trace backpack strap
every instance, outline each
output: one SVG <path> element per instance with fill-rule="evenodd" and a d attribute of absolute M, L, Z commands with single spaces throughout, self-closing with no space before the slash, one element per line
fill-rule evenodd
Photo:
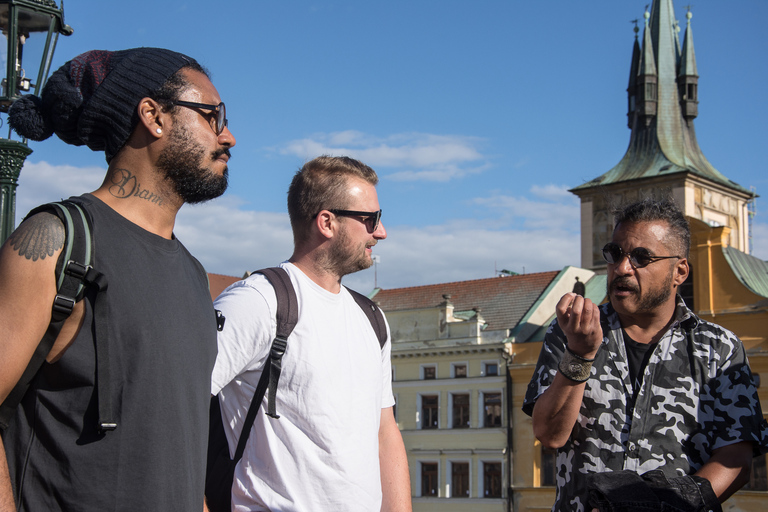
<path fill-rule="evenodd" d="M 383 348 L 387 340 L 387 334 L 385 321 L 381 310 L 371 299 L 360 293 L 345 286 L 360 307 L 368 318 L 374 331 L 376 334 L 381 348 Z"/>
<path fill-rule="evenodd" d="M 245 418 L 233 461 L 237 463 L 242 457 L 255 418 L 266 391 L 269 390 L 268 415 L 276 419 L 280 418 L 276 413 L 276 393 L 281 370 L 282 358 L 287 347 L 287 339 L 298 321 L 298 303 L 294 288 L 286 271 L 279 267 L 270 267 L 253 272 L 263 274 L 274 288 L 277 300 L 276 321 L 276 335 L 256 389 Z"/>
<path fill-rule="evenodd" d="M 49 353 L 64 324 L 71 314 L 76 303 L 83 298 L 87 287 L 94 285 L 100 291 L 107 288 L 104 276 L 93 269 L 94 254 L 92 238 L 92 225 L 89 216 L 79 205 L 71 201 L 64 201 L 57 203 L 50 203 L 33 209 L 25 218 L 44 212 L 56 215 L 64 223 L 65 233 L 65 241 L 56 266 L 55 274 L 57 293 L 53 302 L 50 323 L 20 379 L 0 407 L 0 428 L 5 430 L 33 379 Z M 99 388 L 100 407 L 103 394 Z"/>

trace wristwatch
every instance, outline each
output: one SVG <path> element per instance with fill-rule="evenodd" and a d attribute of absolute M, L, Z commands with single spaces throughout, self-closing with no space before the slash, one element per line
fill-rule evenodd
<path fill-rule="evenodd" d="M 558 366 L 560 373 L 570 380 L 581 383 L 587 381 L 591 374 L 592 363 L 593 363 L 595 359 L 587 359 L 575 354 L 566 346 L 566 349 Z"/>

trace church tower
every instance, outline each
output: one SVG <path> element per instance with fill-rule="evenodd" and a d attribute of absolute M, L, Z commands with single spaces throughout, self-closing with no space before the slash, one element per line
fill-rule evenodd
<path fill-rule="evenodd" d="M 694 121 L 698 114 L 698 78 L 691 26 L 691 11 L 686 12 L 687 24 L 681 49 L 672 0 L 653 0 L 651 12 L 645 11 L 642 44 L 638 39 L 639 30 L 636 26 L 628 88 L 628 125 L 631 130 L 629 146 L 622 160 L 612 169 L 600 176 L 570 190 L 581 199 L 581 267 L 599 269 L 606 267 L 601 255 L 602 248 L 610 239 L 613 228 L 612 208 L 616 205 L 635 201 L 644 197 L 672 196 L 688 216 L 699 219 L 713 226 L 727 226 L 731 228 L 729 245 L 745 253 L 749 252 L 749 219 L 748 204 L 756 195 L 727 178 L 711 165 L 703 154 L 696 139 Z"/>

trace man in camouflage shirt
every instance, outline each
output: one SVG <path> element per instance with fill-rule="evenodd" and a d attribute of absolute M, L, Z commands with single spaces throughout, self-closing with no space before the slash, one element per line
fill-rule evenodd
<path fill-rule="evenodd" d="M 698 319 L 675 292 L 689 274 L 687 259 L 691 236 L 685 217 L 673 202 L 647 200 L 627 206 L 617 213 L 613 239 L 603 250 L 607 265 L 609 303 L 600 307 L 573 293 L 565 294 L 556 307 L 557 319 L 550 326 L 522 408 L 533 417 L 534 434 L 545 447 L 558 448 L 557 496 L 553 511 L 590 511 L 587 475 L 627 470 L 640 474 L 659 469 L 669 479 L 689 478 L 698 493 L 722 502 L 748 481 L 752 457 L 768 451 L 768 425 L 764 420 L 743 345 L 733 333 L 717 325 Z"/>

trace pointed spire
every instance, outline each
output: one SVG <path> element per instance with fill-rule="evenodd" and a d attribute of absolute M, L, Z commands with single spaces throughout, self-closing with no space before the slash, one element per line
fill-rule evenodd
<path fill-rule="evenodd" d="M 690 6 L 686 6 L 688 10 L 686 14 L 687 24 L 683 45 L 681 60 L 677 80 L 682 113 L 686 121 L 689 125 L 698 114 L 698 99 L 697 94 L 698 82 L 698 78 L 691 25 L 692 14 L 690 10 Z"/>
<path fill-rule="evenodd" d="M 653 41 L 649 24 L 650 13 L 646 10 L 644 14 L 645 21 L 644 34 L 644 38 L 638 70 L 637 84 L 638 100 L 638 114 L 643 117 L 646 125 L 649 125 L 652 119 L 657 113 L 658 94 L 657 90 L 658 76 L 654 54 L 654 48 Z"/>
<path fill-rule="evenodd" d="M 627 91 L 628 95 L 628 109 L 627 113 L 628 119 L 628 126 L 631 130 L 636 116 L 637 100 L 637 79 L 639 68 L 641 51 L 638 39 L 639 28 L 638 25 L 639 20 L 635 19 L 630 22 L 634 24 L 634 29 L 635 36 L 632 55 L 631 66 Z"/>

